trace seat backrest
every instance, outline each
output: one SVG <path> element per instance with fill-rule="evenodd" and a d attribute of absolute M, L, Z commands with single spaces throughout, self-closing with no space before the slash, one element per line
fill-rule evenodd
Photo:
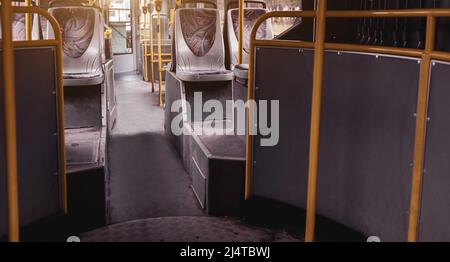
<path fill-rule="evenodd" d="M 13 13 L 12 16 L 12 28 L 13 40 L 16 41 L 25 41 L 26 39 L 25 13 Z M 31 15 L 32 21 L 32 38 L 33 40 L 37 40 L 42 39 L 42 31 L 40 22 L 41 20 L 39 15 L 37 14 L 33 14 Z M 0 34 L 1 32 L 1 25 L 0 27 Z"/>
<path fill-rule="evenodd" d="M 238 62 L 238 8 L 229 9 L 227 13 L 227 26 L 226 24 L 227 30 L 228 52 L 229 52 L 231 68 L 233 68 Z M 267 13 L 267 9 L 261 8 L 244 8 L 244 29 L 243 62 L 244 64 L 248 64 L 249 52 L 249 40 L 252 28 L 258 18 L 266 13 Z M 272 39 L 273 37 L 271 20 L 267 20 L 262 23 L 257 32 L 257 39 Z"/>
<path fill-rule="evenodd" d="M 224 49 L 223 38 L 221 33 L 219 12 L 217 9 L 205 8 L 181 8 L 176 10 L 175 15 L 175 28 L 174 33 L 176 64 L 176 70 L 189 72 L 202 71 L 217 71 L 224 70 Z"/>
<path fill-rule="evenodd" d="M 95 76 L 102 75 L 102 64 L 105 59 L 104 54 L 104 24 L 102 15 L 98 8 L 87 6 L 78 6 L 71 5 L 67 6 L 57 6 L 49 8 L 49 12 L 54 16 L 59 23 L 62 31 L 63 43 L 63 65 L 65 78 L 71 75 L 76 75 Z M 48 32 L 50 39 L 53 33 L 50 29 Z"/>
<path fill-rule="evenodd" d="M 14 13 L 12 17 L 13 17 L 12 22 L 12 26 L 13 26 L 12 30 L 13 34 L 13 39 L 16 40 L 25 40 L 26 31 L 25 26 L 25 14 L 21 13 Z"/>

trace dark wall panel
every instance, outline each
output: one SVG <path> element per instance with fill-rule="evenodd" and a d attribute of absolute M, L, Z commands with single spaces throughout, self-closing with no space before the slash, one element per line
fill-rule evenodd
<path fill-rule="evenodd" d="M 408 220 L 409 196 L 411 184 L 411 168 L 414 139 L 415 119 L 414 115 L 416 108 L 419 70 L 420 65 L 417 60 L 412 59 L 364 54 L 327 52 L 325 56 L 325 65 L 318 182 L 318 213 L 357 230 L 366 235 L 377 235 L 384 241 L 398 241 L 405 240 Z M 256 53 L 256 99 L 280 100 L 280 143 L 274 147 L 259 147 L 260 136 L 255 137 L 252 183 L 252 195 L 272 199 L 303 208 L 305 208 L 308 156 L 312 64 L 312 52 L 307 50 L 302 53 L 297 49 L 279 48 L 260 48 Z"/>
<path fill-rule="evenodd" d="M 306 202 L 307 165 L 308 149 L 311 87 L 313 52 L 308 50 L 302 52 L 298 49 L 292 48 L 259 48 L 256 52 L 256 86 L 259 88 L 255 95 L 257 100 L 279 100 L 280 110 L 280 125 L 279 144 L 274 147 L 260 147 L 260 136 L 254 138 L 254 157 L 252 185 L 252 195 L 264 197 L 303 207 Z"/>
<path fill-rule="evenodd" d="M 18 168 L 20 216 L 21 225 L 25 225 L 55 213 L 59 212 L 58 159 L 58 139 L 56 135 L 58 129 L 57 122 L 57 114 L 55 76 L 55 52 L 53 48 L 18 49 L 15 54 L 16 90 L 16 103 L 18 162 Z M 5 170 L 5 150 L 3 141 L 0 146 L 0 236 L 6 233 Z M 3 85 L 2 75 L 0 81 L 0 139 L 4 139 Z"/>
<path fill-rule="evenodd" d="M 376 55 L 328 52 L 325 57 L 325 67 L 319 162 L 317 212 L 366 234 L 379 236 L 383 241 L 402 241 L 406 239 L 408 221 L 409 195 L 411 184 L 411 168 L 415 129 L 414 113 L 416 109 L 419 71 L 420 65 L 417 60 Z"/>
<path fill-rule="evenodd" d="M 450 97 L 450 65 L 445 63 L 436 63 L 432 68 L 431 72 L 430 87 L 429 114 L 430 120 L 428 124 L 426 145 L 425 164 L 426 173 L 424 174 L 423 183 L 421 215 L 420 220 L 420 241 L 450 241 L 450 156 Z"/>

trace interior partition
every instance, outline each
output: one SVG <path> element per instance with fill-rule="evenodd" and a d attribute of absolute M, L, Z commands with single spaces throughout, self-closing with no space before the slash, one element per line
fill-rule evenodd
<path fill-rule="evenodd" d="M 319 158 L 317 213 L 369 236 L 376 235 L 383 241 L 406 241 L 409 211 L 416 108 L 420 60 L 404 57 L 399 57 L 376 54 L 326 51 L 324 59 L 324 77 Z M 271 199 L 292 205 L 302 209 L 306 207 L 306 198 L 308 167 L 313 51 L 295 48 L 263 47 L 255 47 L 255 100 L 279 100 L 280 108 L 279 116 L 280 122 L 279 143 L 273 147 L 260 146 L 261 134 L 254 137 L 251 189 L 251 195 Z"/>

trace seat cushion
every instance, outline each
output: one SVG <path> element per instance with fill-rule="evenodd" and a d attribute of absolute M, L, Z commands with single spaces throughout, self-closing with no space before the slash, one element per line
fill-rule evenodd
<path fill-rule="evenodd" d="M 196 70 L 194 71 L 178 71 L 177 70 L 176 75 L 180 80 L 185 81 L 193 82 L 212 81 L 229 81 L 233 79 L 233 72 L 229 70 Z"/>
<path fill-rule="evenodd" d="M 65 73 L 63 76 L 65 86 L 84 86 L 97 85 L 102 83 L 104 79 L 104 75 L 99 73 Z"/>

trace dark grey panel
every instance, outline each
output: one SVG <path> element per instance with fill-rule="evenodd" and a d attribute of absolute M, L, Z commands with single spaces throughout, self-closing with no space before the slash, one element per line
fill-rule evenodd
<path fill-rule="evenodd" d="M 245 159 L 210 158 L 209 161 L 209 169 L 207 191 L 207 204 L 208 213 L 215 216 L 228 216 L 232 217 L 234 216 L 238 217 L 240 215 L 244 201 L 245 195 Z"/>
<path fill-rule="evenodd" d="M 237 101 L 247 101 L 248 92 L 246 80 L 240 79 L 236 77 L 234 77 L 233 84 L 233 88 L 232 92 L 233 100 L 236 104 Z M 245 117 L 245 112 L 240 112 L 235 108 L 233 111 L 233 121 L 235 129 L 235 131 L 234 129 L 236 135 L 238 134 L 237 130 L 238 126 L 238 119 L 245 119 Z M 246 139 L 245 135 L 240 135 L 238 136 L 245 144 L 245 139 Z M 239 114 L 244 114 L 244 115 L 237 115 Z"/>
<path fill-rule="evenodd" d="M 196 92 L 201 93 L 202 97 L 202 108 L 206 101 L 213 99 L 217 100 L 221 102 L 224 110 L 222 119 L 232 119 L 232 112 L 225 112 L 226 104 L 226 100 L 232 100 L 232 81 L 217 81 L 215 82 L 184 82 L 185 86 L 186 97 L 186 101 L 191 105 L 191 112 L 187 112 L 188 118 L 194 121 L 198 121 L 194 117 L 194 96 Z M 202 120 L 204 120 L 212 113 L 208 112 L 203 112 L 202 116 Z"/>
<path fill-rule="evenodd" d="M 196 160 L 192 157 L 192 163 L 190 173 L 192 177 L 192 188 L 202 208 L 206 208 L 206 177 L 200 169 L 198 165 Z"/>
<path fill-rule="evenodd" d="M 327 52 L 325 56 L 325 71 L 320 145 L 317 212 L 368 235 L 377 235 L 383 240 L 405 240 L 408 214 L 412 155 L 415 121 L 414 114 L 416 107 L 419 65 L 417 60 L 359 54 Z M 299 207 L 305 208 L 307 175 L 312 65 L 312 52 L 306 50 L 302 53 L 295 49 L 261 48 L 257 51 L 256 64 L 256 84 L 259 88 L 256 94 L 257 99 L 280 99 L 280 143 L 274 147 L 259 147 L 260 136 L 255 137 L 253 174 L 252 181 L 252 194 L 276 200 Z"/>
<path fill-rule="evenodd" d="M 191 135 L 186 137 L 186 139 L 190 139 L 191 141 L 191 151 L 189 155 L 190 159 L 189 160 L 193 163 L 190 164 L 190 168 L 193 168 L 194 165 L 193 162 L 195 162 L 195 164 L 200 171 L 201 173 L 205 174 L 205 175 L 209 173 L 209 160 L 210 154 L 203 143 L 197 135 L 193 134 Z"/>
<path fill-rule="evenodd" d="M 57 123 L 57 114 L 55 78 L 55 52 L 53 48 L 41 48 L 19 49 L 15 52 L 16 84 L 17 128 L 18 161 L 19 181 L 20 223 L 25 225 L 59 211 L 59 189 L 57 176 L 58 168 L 58 137 L 56 136 L 58 128 Z M 4 142 L 0 146 L 0 236 L 6 232 L 5 169 L 4 156 Z M 0 139 L 4 139 L 3 91 L 0 91 Z M 3 81 L 1 75 L 0 80 L 1 90 Z M 34 63 L 29 61 L 39 61 Z"/>
<path fill-rule="evenodd" d="M 179 154 L 182 155 L 182 150 L 183 140 L 182 136 L 175 136 L 171 131 L 171 125 L 172 121 L 175 117 L 181 113 L 181 110 L 177 112 L 171 112 L 171 108 L 173 103 L 177 100 L 181 99 L 181 85 L 180 81 L 176 78 L 174 74 L 168 71 L 166 73 L 166 90 L 165 94 L 164 127 L 166 136 L 170 139 L 172 143 L 176 148 Z"/>
<path fill-rule="evenodd" d="M 198 136 L 199 140 L 209 152 L 212 158 L 225 159 L 229 158 L 230 159 L 236 159 L 245 160 L 245 142 L 240 139 L 240 136 L 228 134 L 229 135 L 212 135 L 200 134 Z"/>
<path fill-rule="evenodd" d="M 426 171 L 423 182 L 422 201 L 420 225 L 420 241 L 450 241 L 450 146 L 450 123 L 449 119 L 450 113 L 450 90 L 449 86 L 450 80 L 450 64 L 436 63 L 432 68 L 431 72 L 429 110 L 430 121 L 428 123 L 425 160 L 425 167 Z"/>
<path fill-rule="evenodd" d="M 101 85 L 94 85 L 90 86 L 64 86 L 65 120 L 65 128 L 75 128 L 98 127 L 102 127 L 101 95 Z"/>
<path fill-rule="evenodd" d="M 411 168 L 415 129 L 414 113 L 416 109 L 419 67 L 417 60 L 358 54 L 347 54 L 327 53 L 325 59 L 325 70 L 319 162 L 318 195 L 317 212 L 366 234 L 379 236 L 383 241 L 405 241 L 407 233 L 409 201 L 412 169 Z"/>
<path fill-rule="evenodd" d="M 279 144 L 274 147 L 260 147 L 260 136 L 254 138 L 254 159 L 252 183 L 252 195 L 260 196 L 302 207 L 305 206 L 306 196 L 308 146 L 309 130 L 312 65 L 313 52 L 306 50 L 300 53 L 299 49 L 265 48 L 259 48 L 256 53 L 256 86 L 260 88 L 256 94 L 256 100 L 279 100 L 280 110 L 280 125 Z"/>
<path fill-rule="evenodd" d="M 192 183 L 193 189 L 202 206 L 207 210 L 208 214 L 222 216 L 239 216 L 244 199 L 245 177 L 245 144 L 237 136 L 231 135 L 226 135 L 222 136 L 218 135 L 199 135 L 195 134 L 185 137 L 191 140 L 191 162 L 189 172 L 192 177 Z"/>
<path fill-rule="evenodd" d="M 115 91 L 114 73 L 114 69 L 113 60 L 109 60 L 105 65 L 105 81 L 104 85 L 106 85 L 106 108 L 108 113 L 107 114 L 107 121 L 108 133 L 111 131 L 115 123 L 117 116 L 117 103 Z"/>

